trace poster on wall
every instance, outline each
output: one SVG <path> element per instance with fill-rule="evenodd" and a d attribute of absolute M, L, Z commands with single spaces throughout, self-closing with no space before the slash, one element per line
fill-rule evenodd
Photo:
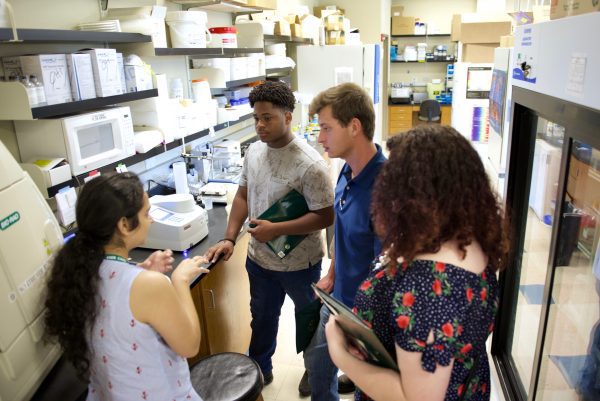
<path fill-rule="evenodd" d="M 538 47 L 537 29 L 532 25 L 522 26 L 517 29 L 523 29 L 523 35 L 515 35 L 517 42 L 515 45 L 515 49 L 516 57 L 514 58 L 515 62 L 512 72 L 512 78 L 518 81 L 522 81 L 535 84 L 537 80 L 536 74 L 538 55 L 537 57 Z"/>
<path fill-rule="evenodd" d="M 489 107 L 473 107 L 472 120 L 471 141 L 479 143 L 488 143 L 489 137 Z"/>
<path fill-rule="evenodd" d="M 489 116 L 489 124 L 496 132 L 502 135 L 503 129 L 504 101 L 506 97 L 507 75 L 506 71 L 495 69 L 493 71 L 491 87 L 489 97 L 490 101 Z"/>

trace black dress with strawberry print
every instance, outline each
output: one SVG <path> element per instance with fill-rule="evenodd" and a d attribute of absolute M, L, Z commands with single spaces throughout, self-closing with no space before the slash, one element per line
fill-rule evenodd
<path fill-rule="evenodd" d="M 446 401 L 468 400 L 490 400 L 490 374 L 485 345 L 486 339 L 493 329 L 493 324 L 498 304 L 498 285 L 495 274 L 488 267 L 479 275 L 454 265 L 428 260 L 418 260 L 391 265 L 383 255 L 374 264 L 369 275 L 359 288 L 355 301 L 354 313 L 370 326 L 392 356 L 396 358 L 395 344 L 406 351 L 422 353 L 421 366 L 425 371 L 434 372 L 437 364 L 447 367 L 454 358 L 452 373 L 445 397 Z M 355 400 L 370 400 L 368 396 L 357 389 Z M 426 343 L 430 332 L 434 333 L 434 342 Z M 474 366 L 474 370 L 468 384 L 466 382 Z"/>

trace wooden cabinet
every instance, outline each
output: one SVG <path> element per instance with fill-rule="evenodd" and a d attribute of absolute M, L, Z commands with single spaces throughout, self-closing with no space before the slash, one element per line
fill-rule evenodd
<path fill-rule="evenodd" d="M 420 108 L 418 104 L 414 105 L 393 105 L 388 107 L 388 137 L 390 137 L 407 131 L 419 124 L 424 123 L 418 119 L 418 113 Z M 441 105 L 441 115 L 439 123 L 443 125 L 451 125 L 451 120 L 452 109 L 451 105 Z"/>
<path fill-rule="evenodd" d="M 205 277 L 192 290 L 192 295 L 200 320 L 202 336 L 200 350 L 197 356 L 189 359 L 190 365 L 203 357 L 223 352 L 231 352 L 246 353 L 249 347 L 251 331 L 250 324 L 251 320 L 249 282 L 245 266 L 249 236 L 247 233 L 240 237 L 235 247 L 234 253 L 228 261 L 220 261 L 212 268 L 210 273 Z"/>
<path fill-rule="evenodd" d="M 401 106 L 390 106 L 388 114 L 388 125 L 389 129 L 388 136 L 393 136 L 406 131 L 410 130 L 413 126 L 412 105 L 403 105 Z"/>

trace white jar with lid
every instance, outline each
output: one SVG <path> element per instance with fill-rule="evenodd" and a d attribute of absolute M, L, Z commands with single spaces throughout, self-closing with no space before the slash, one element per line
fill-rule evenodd
<path fill-rule="evenodd" d="M 204 103 L 208 102 L 212 99 L 209 85 L 208 80 L 200 78 L 202 79 L 196 79 L 192 80 L 192 85 L 191 83 L 193 99 L 195 103 Z"/>

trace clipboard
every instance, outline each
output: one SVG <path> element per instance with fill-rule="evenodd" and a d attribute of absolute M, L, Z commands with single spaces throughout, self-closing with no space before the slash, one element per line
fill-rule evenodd
<path fill-rule="evenodd" d="M 293 220 L 302 216 L 309 212 L 308 205 L 302 194 L 295 190 L 292 190 L 283 197 L 277 201 L 256 218 L 262 220 L 267 220 L 271 222 L 279 222 Z M 290 253 L 307 235 L 283 235 L 274 238 L 266 243 L 269 247 L 278 257 L 282 259 Z M 248 226 L 252 228 L 256 225 L 252 224 Z"/>
<path fill-rule="evenodd" d="M 385 368 L 391 369 L 400 372 L 396 362 L 388 352 L 373 331 L 344 304 L 322 290 L 318 288 L 314 283 L 311 286 L 317 295 L 331 312 L 331 313 L 337 317 L 337 322 L 346 335 L 348 339 L 355 347 L 359 349 L 369 363 Z"/>

